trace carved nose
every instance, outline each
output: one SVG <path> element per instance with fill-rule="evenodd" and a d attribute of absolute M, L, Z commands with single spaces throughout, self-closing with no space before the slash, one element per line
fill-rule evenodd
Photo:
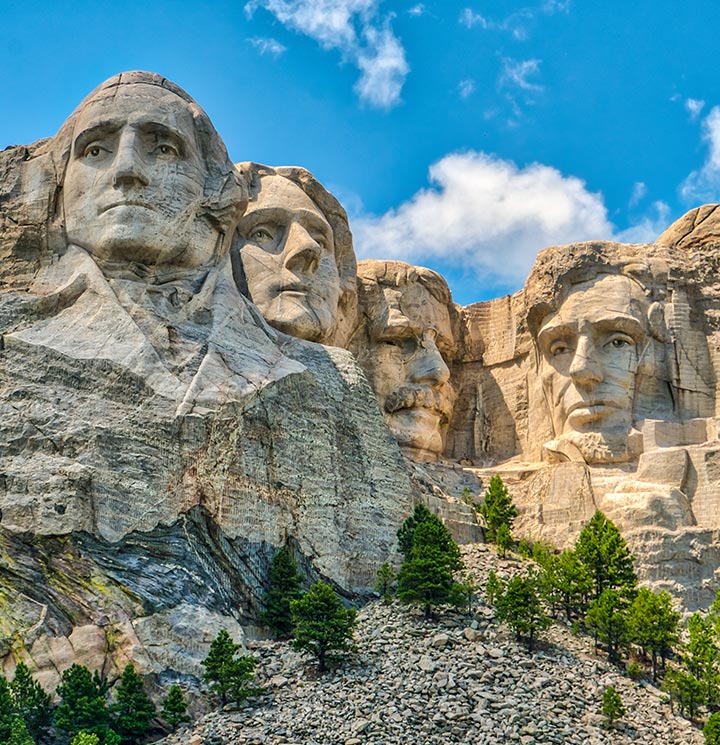
<path fill-rule="evenodd" d="M 586 386 L 602 381 L 604 376 L 601 367 L 594 358 L 593 354 L 594 350 L 592 343 L 586 338 L 581 336 L 578 340 L 578 343 L 569 370 L 569 374 L 575 384 Z"/>
<path fill-rule="evenodd" d="M 284 267 L 290 271 L 304 273 L 313 273 L 317 270 L 322 249 L 320 245 L 300 223 L 292 222 L 289 226 L 284 249 Z"/>
<path fill-rule="evenodd" d="M 119 139 L 117 152 L 113 161 L 112 180 L 114 186 L 123 186 L 138 185 L 145 186 L 149 185 L 149 179 L 140 153 L 137 146 L 137 138 L 133 132 L 124 132 Z"/>
<path fill-rule="evenodd" d="M 450 371 L 434 340 L 426 336 L 410 364 L 408 379 L 412 383 L 429 385 L 435 387 L 445 384 L 450 380 Z"/>

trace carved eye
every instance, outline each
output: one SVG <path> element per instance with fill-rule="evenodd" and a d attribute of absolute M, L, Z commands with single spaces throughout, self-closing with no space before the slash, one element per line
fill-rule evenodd
<path fill-rule="evenodd" d="M 104 149 L 99 146 L 99 145 L 93 144 L 87 147 L 84 152 L 84 157 L 90 159 L 94 159 L 100 157 Z"/>
<path fill-rule="evenodd" d="M 177 157 L 179 156 L 179 152 L 177 148 L 170 144 L 166 143 L 162 143 L 157 146 L 155 150 L 156 154 L 168 157 L 168 156 Z"/>
<path fill-rule="evenodd" d="M 551 357 L 556 357 L 565 354 L 570 353 L 572 350 L 569 344 L 562 340 L 557 340 L 550 345 L 549 351 Z"/>
<path fill-rule="evenodd" d="M 635 345 L 635 341 L 631 338 L 625 335 L 618 335 L 611 338 L 605 345 L 611 347 L 614 349 L 623 349 L 628 347 L 632 347 Z"/>
<path fill-rule="evenodd" d="M 257 227 L 250 232 L 249 239 L 258 242 L 265 242 L 269 241 L 273 239 L 273 237 L 269 230 L 263 227 Z"/>

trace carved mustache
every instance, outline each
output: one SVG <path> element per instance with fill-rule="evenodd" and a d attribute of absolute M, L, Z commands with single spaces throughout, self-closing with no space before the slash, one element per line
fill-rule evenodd
<path fill-rule="evenodd" d="M 449 419 L 452 412 L 452 407 L 454 399 L 454 390 L 449 386 L 443 386 L 439 391 L 425 385 L 404 385 L 389 394 L 385 400 L 384 407 L 387 413 L 393 413 L 403 409 L 424 408 L 435 411 L 441 415 L 445 420 Z"/>

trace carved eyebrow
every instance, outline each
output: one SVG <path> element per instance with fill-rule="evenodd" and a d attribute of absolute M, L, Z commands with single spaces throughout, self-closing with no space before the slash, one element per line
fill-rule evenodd
<path fill-rule="evenodd" d="M 75 138 L 73 146 L 73 153 L 76 157 L 81 155 L 86 145 L 99 137 L 111 135 L 119 131 L 123 126 L 122 122 L 110 120 L 105 120 L 97 122 L 84 130 Z"/>
<path fill-rule="evenodd" d="M 645 327 L 638 319 L 625 315 L 621 315 L 611 318 L 605 318 L 598 320 L 595 324 L 599 330 L 605 332 L 620 331 L 634 337 L 642 337 L 645 333 Z"/>
<path fill-rule="evenodd" d="M 538 335 L 538 343 L 541 348 L 545 348 L 556 339 L 569 337 L 577 335 L 578 331 L 577 325 L 574 321 L 573 323 L 561 323 L 554 325 L 549 325 L 541 329 Z"/>
<path fill-rule="evenodd" d="M 159 122 L 151 121 L 137 123 L 136 128 L 143 134 L 153 135 L 171 140 L 180 150 L 180 154 L 184 156 L 186 153 L 188 145 L 187 139 L 180 131 Z"/>

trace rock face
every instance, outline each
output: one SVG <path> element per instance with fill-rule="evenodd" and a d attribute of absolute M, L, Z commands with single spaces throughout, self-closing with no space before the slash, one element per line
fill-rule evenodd
<path fill-rule="evenodd" d="M 395 551 L 395 531 L 412 507 L 412 488 L 397 444 L 386 429 L 367 381 L 349 352 L 300 340 L 273 330 L 238 289 L 231 258 L 236 226 L 246 206 L 249 183 L 228 159 L 223 143 L 198 105 L 180 88 L 153 73 L 127 73 L 109 80 L 87 97 L 52 140 L 2 152 L 2 246 L 0 394 L 0 525 L 4 537 L 0 588 L 5 608 L 2 649 L 9 669 L 22 657 L 50 677 L 74 661 L 91 655 L 94 667 L 116 668 L 132 657 L 148 670 L 197 673 L 198 659 L 172 652 L 172 639 L 182 639 L 187 649 L 202 649 L 214 628 L 253 623 L 272 553 L 289 540 L 310 578 L 326 578 L 346 594 L 367 592 L 378 565 Z M 169 642 L 163 650 L 154 640 L 158 632 Z"/>

